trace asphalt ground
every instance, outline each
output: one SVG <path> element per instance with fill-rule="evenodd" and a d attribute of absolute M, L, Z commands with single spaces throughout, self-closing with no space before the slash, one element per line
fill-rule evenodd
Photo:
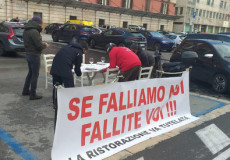
<path fill-rule="evenodd" d="M 38 159 L 43 160 L 49 160 L 52 146 L 54 130 L 54 111 L 52 107 L 52 87 L 50 86 L 45 90 L 44 67 L 43 63 L 41 63 L 40 75 L 38 83 L 38 93 L 43 95 L 43 99 L 35 101 L 29 101 L 27 96 L 21 96 L 24 80 L 27 73 L 27 64 L 23 52 L 17 56 L 0 57 L 0 131 L 0 160 L 19 160 L 24 159 L 28 160 L 30 159 L 34 160 Z M 224 107 L 228 104 L 229 94 L 219 95 L 215 94 L 210 88 L 210 86 L 206 86 L 199 83 L 190 83 L 190 92 L 191 90 L 190 98 L 191 112 L 197 116 L 204 114 L 206 114 L 212 110 L 218 110 L 218 108 Z M 95 61 L 100 60 L 100 56 L 105 56 L 104 50 L 90 50 L 86 56 L 86 62 L 89 57 L 94 57 Z M 52 44 L 50 48 L 45 51 L 45 53 L 55 53 L 61 45 Z M 118 159 L 120 152 L 111 157 L 106 159 Z M 165 59 L 171 55 L 165 52 L 163 55 Z M 134 152 L 134 158 L 142 157 L 148 159 L 145 155 L 139 156 L 136 156 Z M 101 81 L 100 75 L 98 75 L 97 80 Z M 179 142 L 174 140 L 174 145 Z M 171 147 L 169 144 L 163 147 Z M 108 63 L 108 56 L 106 60 Z M 160 145 L 159 150 L 162 149 Z M 223 121 L 224 124 L 227 121 Z M 191 131 L 192 134 L 195 131 Z M 163 135 L 159 137 L 165 137 Z M 125 156 L 119 158 L 125 158 Z M 176 147 L 174 151 L 176 152 Z"/>

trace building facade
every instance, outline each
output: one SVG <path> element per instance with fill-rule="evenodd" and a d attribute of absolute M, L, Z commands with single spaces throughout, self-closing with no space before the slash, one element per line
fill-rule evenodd
<path fill-rule="evenodd" d="M 173 30 L 175 32 L 206 32 L 211 33 L 226 32 L 230 32 L 230 22 L 229 24 L 230 18 L 230 0 L 177 0 L 176 2 L 175 15 L 177 15 L 184 16 L 179 19 L 175 20 Z"/>
<path fill-rule="evenodd" d="M 173 27 L 173 21 L 179 17 L 175 15 L 175 0 L 0 0 L 0 21 L 6 21 L 11 19 L 17 17 L 25 19 L 31 19 L 35 15 L 39 16 L 43 19 L 44 26 L 50 23 L 56 23 L 54 22 L 64 23 L 69 20 L 75 20 L 75 19 L 92 21 L 94 24 L 96 26 L 104 24 L 109 25 L 114 25 L 118 27 L 123 27 L 125 28 L 129 25 L 139 25 L 144 27 L 150 30 L 165 30 L 172 31 Z"/>

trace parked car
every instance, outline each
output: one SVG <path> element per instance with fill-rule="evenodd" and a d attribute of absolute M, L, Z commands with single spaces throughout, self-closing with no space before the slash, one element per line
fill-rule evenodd
<path fill-rule="evenodd" d="M 9 21 L 10 22 L 22 24 L 24 25 L 28 23 L 28 20 L 20 18 L 14 18 Z"/>
<path fill-rule="evenodd" d="M 129 46 L 133 43 L 138 43 L 141 47 L 145 49 L 147 43 L 145 38 L 140 32 L 132 31 L 126 29 L 118 28 L 112 28 L 114 29 L 110 29 L 100 34 L 95 34 L 90 36 L 89 41 L 88 41 L 91 48 L 95 48 L 93 47 L 98 46 L 105 48 L 107 44 L 112 43 L 114 43 L 119 46 L 122 46 L 131 47 Z"/>
<path fill-rule="evenodd" d="M 176 49 L 173 53 L 170 59 L 170 62 L 181 62 L 181 54 L 186 51 L 193 51 L 197 53 L 198 54 L 198 58 L 192 69 L 190 73 L 190 78 L 200 80 L 208 83 L 211 84 L 214 90 L 219 93 L 223 93 L 230 89 L 230 43 L 216 40 L 207 40 L 195 39 L 189 40 L 191 39 L 185 39 Z"/>
<path fill-rule="evenodd" d="M 172 40 L 159 33 L 160 32 L 145 30 L 140 30 L 141 34 L 145 36 L 147 40 L 147 47 L 148 49 L 157 50 L 155 49 L 163 50 L 172 51 L 174 43 Z"/>
<path fill-rule="evenodd" d="M 106 29 L 116 28 L 116 26 L 112 25 L 100 25 L 99 27 Z"/>
<path fill-rule="evenodd" d="M 0 23 L 0 56 L 7 53 L 8 52 L 14 52 L 25 51 L 24 42 L 23 38 L 24 26 L 16 23 L 1 22 L 3 23 Z"/>
<path fill-rule="evenodd" d="M 93 31 L 94 32 L 92 27 L 90 26 L 81 25 L 73 24 L 66 24 L 61 28 L 57 30 L 54 30 L 52 34 L 52 38 L 54 42 L 58 42 L 59 40 L 63 40 L 69 42 L 74 38 L 75 38 L 79 41 L 80 40 L 87 40 L 92 33 L 93 35 Z"/>
<path fill-rule="evenodd" d="M 106 30 L 101 28 L 95 27 L 92 28 L 94 32 L 94 34 L 100 34 Z"/>
<path fill-rule="evenodd" d="M 229 36 L 230 36 L 230 32 L 221 32 L 217 34 L 223 34 Z"/>
<path fill-rule="evenodd" d="M 174 34 L 170 33 L 172 34 L 166 34 L 165 36 L 172 40 L 173 40 L 174 44 L 173 48 L 174 46 L 174 48 L 181 44 L 181 43 L 183 40 L 184 38 L 185 40 L 186 35 L 182 35 Z"/>
<path fill-rule="evenodd" d="M 59 23 L 53 23 L 49 24 L 49 25 L 44 28 L 46 29 L 44 29 L 46 34 L 51 33 L 55 30 L 59 29 L 64 26 L 63 24 Z"/>
<path fill-rule="evenodd" d="M 204 33 L 200 33 L 198 34 L 187 34 L 186 38 L 184 39 L 203 39 L 218 40 L 228 42 L 230 42 L 230 37 L 226 35 L 220 34 L 216 34 Z"/>
<path fill-rule="evenodd" d="M 128 29 L 136 31 L 143 30 L 145 30 L 145 28 L 137 25 L 130 25 L 129 24 Z"/>

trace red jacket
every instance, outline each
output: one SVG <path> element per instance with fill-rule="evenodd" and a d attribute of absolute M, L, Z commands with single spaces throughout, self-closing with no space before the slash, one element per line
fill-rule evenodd
<path fill-rule="evenodd" d="M 110 66 L 107 68 L 116 68 L 117 65 L 122 73 L 123 72 L 128 70 L 136 66 L 140 66 L 142 65 L 140 60 L 136 54 L 129 49 L 125 47 L 113 47 L 111 51 L 109 53 L 110 62 Z M 106 69 L 105 70 L 106 72 Z"/>

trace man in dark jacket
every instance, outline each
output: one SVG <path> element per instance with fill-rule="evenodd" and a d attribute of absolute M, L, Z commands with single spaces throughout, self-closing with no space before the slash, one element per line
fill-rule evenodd
<path fill-rule="evenodd" d="M 142 65 L 142 67 L 149 67 L 153 66 L 153 70 L 151 74 L 151 78 L 161 77 L 160 76 L 156 71 L 157 70 L 162 70 L 161 62 L 160 60 L 156 61 L 156 58 L 159 58 L 157 57 L 155 57 L 149 53 L 145 50 L 142 49 L 138 44 L 134 43 L 130 46 L 130 48 L 133 52 L 137 54 L 137 55 L 141 61 Z"/>
<path fill-rule="evenodd" d="M 36 16 L 35 16 L 25 25 L 24 29 L 25 28 L 23 35 L 24 42 L 26 54 L 26 58 L 28 65 L 29 71 L 26 78 L 23 90 L 22 95 L 30 95 L 30 98 L 28 99 L 33 100 L 40 99 L 43 97 L 36 94 L 37 82 L 39 74 L 40 64 L 40 58 L 42 50 L 49 46 L 46 42 L 42 42 L 40 32 L 42 31 L 41 24 L 42 26 L 42 21 L 40 17 Z M 29 89 L 31 86 L 31 90 Z"/>
<path fill-rule="evenodd" d="M 65 88 L 74 87 L 74 80 L 72 70 L 74 64 L 74 70 L 77 76 L 81 76 L 81 69 L 80 69 L 82 61 L 82 54 L 86 52 L 88 50 L 88 46 L 86 42 L 85 41 L 81 41 L 80 43 L 73 41 L 67 45 L 63 46 L 59 51 L 54 58 L 50 73 L 53 77 L 53 85 L 54 85 L 58 82 L 59 84 L 63 84 Z"/>

